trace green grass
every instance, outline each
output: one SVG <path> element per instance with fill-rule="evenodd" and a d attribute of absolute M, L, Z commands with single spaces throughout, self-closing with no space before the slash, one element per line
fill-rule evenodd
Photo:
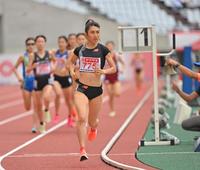
<path fill-rule="evenodd" d="M 170 120 L 169 120 L 171 128 L 165 130 L 168 132 L 179 138 L 182 142 L 178 145 L 170 146 L 148 146 L 140 147 L 138 152 L 137 153 L 137 158 L 142 162 L 146 164 L 150 165 L 159 169 L 168 170 L 200 170 L 200 153 L 197 153 L 193 152 L 194 148 L 193 144 L 193 140 L 194 136 L 200 136 L 200 132 L 194 132 L 186 131 L 181 128 L 181 125 L 173 124 L 173 121 L 175 112 L 175 108 L 169 108 L 171 109 L 166 109 L 166 111 L 170 116 Z M 152 130 L 152 125 L 149 125 L 149 126 L 146 133 L 144 137 L 146 141 L 154 139 L 153 138 L 154 134 L 153 128 Z M 195 111 L 198 108 L 194 108 Z"/>

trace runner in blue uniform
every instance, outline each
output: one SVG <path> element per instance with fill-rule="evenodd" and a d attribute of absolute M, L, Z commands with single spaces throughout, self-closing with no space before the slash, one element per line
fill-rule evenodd
<path fill-rule="evenodd" d="M 74 105 L 74 101 L 72 83 L 72 79 L 69 73 L 69 68 L 66 68 L 66 62 L 69 55 L 68 56 L 67 45 L 67 39 L 65 36 L 61 36 L 59 37 L 58 38 L 58 43 L 59 49 L 55 52 L 56 62 L 57 62 L 56 67 L 54 73 L 54 80 L 58 82 L 60 87 L 62 89 L 67 107 L 68 107 L 68 113 L 69 113 L 67 121 L 68 126 L 72 127 L 75 125 L 74 122 L 76 118 L 76 110 Z M 53 120 L 54 123 L 57 123 L 59 119 L 60 98 L 60 95 L 56 95 L 55 104 L 55 108 L 56 112 L 55 116 Z"/>
<path fill-rule="evenodd" d="M 32 133 L 36 133 L 37 123 L 37 115 L 35 109 L 36 108 L 35 104 L 35 100 L 34 83 L 34 76 L 33 72 L 30 72 L 28 75 L 26 72 L 27 67 L 29 63 L 29 59 L 30 55 L 34 53 L 34 49 L 35 43 L 34 38 L 30 37 L 25 40 L 26 50 L 23 55 L 20 56 L 17 61 L 14 68 L 14 72 L 21 86 L 22 90 L 22 94 L 24 103 L 24 107 L 27 111 L 31 109 L 31 104 L 33 100 L 33 115 L 32 113 L 33 118 Z M 22 74 L 19 74 L 19 72 L 17 70 L 20 65 L 21 63 L 22 65 Z"/>

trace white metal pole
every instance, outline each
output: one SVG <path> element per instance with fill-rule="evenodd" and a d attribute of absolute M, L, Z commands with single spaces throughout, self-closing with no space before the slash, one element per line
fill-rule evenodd
<path fill-rule="evenodd" d="M 118 49 L 119 47 L 118 51 L 121 52 L 122 52 L 122 29 L 118 29 Z"/>
<path fill-rule="evenodd" d="M 160 141 L 159 132 L 159 123 L 158 106 L 158 77 L 157 72 L 158 74 L 157 69 L 157 53 L 156 36 L 156 30 L 154 24 L 152 27 L 152 35 L 153 47 L 152 51 L 153 59 L 153 78 L 154 94 L 154 118 L 155 134 L 155 142 L 159 142 Z"/>

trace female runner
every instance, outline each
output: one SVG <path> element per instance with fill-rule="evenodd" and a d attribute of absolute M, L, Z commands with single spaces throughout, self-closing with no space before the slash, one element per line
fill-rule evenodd
<path fill-rule="evenodd" d="M 88 159 L 87 154 L 85 149 L 85 145 L 87 132 L 87 122 L 90 127 L 88 133 L 88 140 L 91 141 L 95 139 L 97 134 L 98 119 L 98 115 L 100 111 L 102 104 L 102 95 L 103 91 L 102 87 L 101 76 L 103 74 L 111 74 L 116 72 L 116 67 L 112 58 L 112 54 L 110 52 L 106 47 L 99 43 L 100 31 L 100 25 L 96 22 L 90 19 L 86 22 L 85 29 L 86 36 L 87 40 L 86 44 L 79 47 L 74 50 L 74 54 L 69 58 L 70 68 L 70 72 L 73 78 L 77 80 L 77 76 L 74 70 L 73 64 L 79 59 L 80 65 L 79 85 L 75 93 L 75 102 L 78 114 L 77 129 L 77 133 L 79 141 L 80 147 L 80 161 L 86 160 Z M 111 68 L 103 69 L 106 60 Z"/>
<path fill-rule="evenodd" d="M 35 40 L 31 37 L 28 37 L 25 41 L 26 49 L 25 53 L 21 56 L 18 59 L 16 63 L 14 68 L 14 72 L 21 86 L 22 90 L 22 94 L 24 103 L 24 107 L 26 110 L 30 110 L 31 108 L 31 100 L 33 100 L 33 120 L 32 133 L 36 133 L 37 125 L 37 121 L 36 106 L 35 102 L 34 83 L 34 76 L 33 72 L 32 72 L 28 74 L 26 72 L 27 67 L 29 63 L 29 59 L 30 55 L 34 53 Z M 22 77 L 18 72 L 17 70 L 20 64 L 22 64 Z"/>
<path fill-rule="evenodd" d="M 59 36 L 58 39 L 58 43 L 59 49 L 55 52 L 56 62 L 57 62 L 56 67 L 54 73 L 54 80 L 58 82 L 62 89 L 64 96 L 66 104 L 68 107 L 68 114 L 69 112 L 68 121 L 68 126 L 73 127 L 74 125 L 74 120 L 76 116 L 76 112 L 74 104 L 73 92 L 72 83 L 72 79 L 70 75 L 69 74 L 69 69 L 68 69 L 65 67 L 68 56 L 67 45 L 67 38 L 64 36 Z M 56 113 L 56 114 L 53 121 L 55 123 L 57 123 L 59 119 L 60 98 L 60 95 L 56 95 L 55 103 Z"/>
<path fill-rule="evenodd" d="M 121 92 L 120 93 L 121 87 L 121 85 L 118 78 L 119 77 L 118 62 L 122 64 L 124 70 L 124 68 L 125 64 L 120 55 L 114 51 L 114 49 L 115 45 L 113 41 L 110 41 L 106 42 L 106 47 L 111 51 L 113 58 L 113 60 L 115 63 L 117 70 L 114 74 L 110 74 L 105 76 L 105 83 L 109 96 L 109 101 L 110 111 L 109 115 L 110 117 L 114 117 L 116 114 L 114 107 L 114 98 L 119 96 Z"/>

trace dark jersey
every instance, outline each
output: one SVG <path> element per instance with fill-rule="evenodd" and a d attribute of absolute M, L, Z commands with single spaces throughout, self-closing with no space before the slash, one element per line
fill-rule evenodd
<path fill-rule="evenodd" d="M 83 45 L 75 49 L 74 52 L 75 55 L 78 56 L 79 60 L 79 70 L 82 72 L 94 72 L 96 68 L 97 69 L 103 69 L 105 64 L 106 58 L 105 59 L 106 55 L 110 52 L 104 45 L 98 43 L 96 47 L 92 49 L 89 49 L 84 46 Z"/>
<path fill-rule="evenodd" d="M 46 55 L 42 58 L 40 58 L 36 52 L 34 55 L 34 62 L 32 63 L 36 63 L 36 69 L 35 67 L 34 71 L 36 77 L 41 76 L 46 76 L 46 75 L 50 76 L 51 72 L 51 65 L 50 56 L 48 51 L 46 51 L 45 54 Z"/>

